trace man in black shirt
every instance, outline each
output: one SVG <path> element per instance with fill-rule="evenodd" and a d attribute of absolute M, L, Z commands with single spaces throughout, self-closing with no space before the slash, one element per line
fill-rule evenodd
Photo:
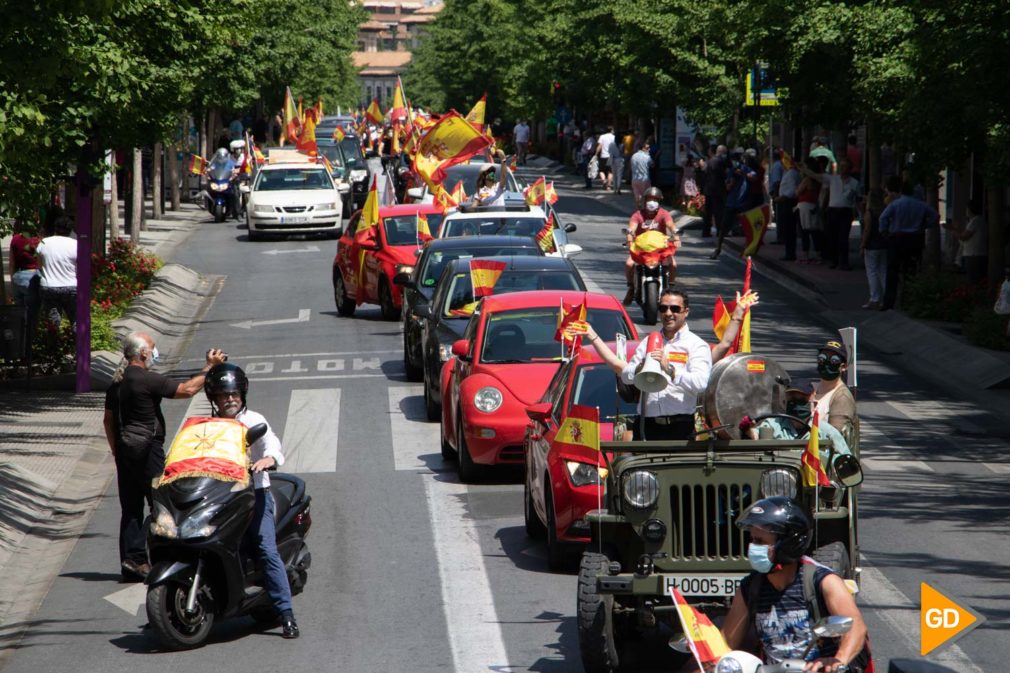
<path fill-rule="evenodd" d="M 225 361 L 225 354 L 216 348 L 208 351 L 205 366 L 200 373 L 184 382 L 175 381 L 148 369 L 159 359 L 154 340 L 147 334 L 135 332 L 124 338 L 124 356 L 128 363 L 121 378 L 110 387 L 106 394 L 104 422 L 106 437 L 116 462 L 118 487 L 121 512 L 119 547 L 124 579 L 144 578 L 150 569 L 146 552 L 146 536 L 143 527 L 145 500 L 150 502 L 151 481 L 162 473 L 164 462 L 165 421 L 160 406 L 162 398 L 177 399 L 190 398 L 202 390 L 205 373 L 213 366 Z"/>

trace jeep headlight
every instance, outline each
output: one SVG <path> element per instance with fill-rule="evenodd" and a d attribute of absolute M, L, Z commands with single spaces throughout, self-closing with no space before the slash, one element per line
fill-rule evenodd
<path fill-rule="evenodd" d="M 474 404 L 477 409 L 485 413 L 491 413 L 497 410 L 501 406 L 503 399 L 501 391 L 491 385 L 480 389 L 474 396 Z"/>
<path fill-rule="evenodd" d="M 216 530 L 217 526 L 209 525 L 209 521 L 216 515 L 220 508 L 218 507 L 208 507 L 194 515 L 185 519 L 179 527 L 179 537 L 183 539 L 194 538 L 207 537 L 213 534 Z"/>
<path fill-rule="evenodd" d="M 451 344 L 439 344 L 439 357 L 441 362 L 445 362 L 452 358 L 452 349 Z"/>
<path fill-rule="evenodd" d="M 151 531 L 154 535 L 170 539 L 176 539 L 179 532 L 173 517 L 161 504 L 154 502 L 154 516 L 150 526 Z"/>
<path fill-rule="evenodd" d="M 797 496 L 797 477 L 795 471 L 787 468 L 773 468 L 764 471 L 761 476 L 760 486 L 762 497 L 783 496 L 793 499 Z"/>
<path fill-rule="evenodd" d="M 626 475 L 623 480 L 623 496 L 626 503 L 634 509 L 647 509 L 653 507 L 659 499 L 659 487 L 658 480 L 655 474 L 644 470 L 635 470 Z"/>
<path fill-rule="evenodd" d="M 608 473 L 607 468 L 576 461 L 566 461 L 566 465 L 572 485 L 578 487 L 593 484 L 598 484 L 605 479 Z"/>

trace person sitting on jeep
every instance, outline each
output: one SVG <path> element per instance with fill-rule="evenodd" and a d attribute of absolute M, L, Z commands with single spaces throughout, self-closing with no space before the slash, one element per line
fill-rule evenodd
<path fill-rule="evenodd" d="M 740 421 L 741 438 L 760 439 L 765 428 L 771 429 L 771 439 L 791 440 L 808 439 L 810 434 L 809 424 L 812 418 L 811 400 L 813 396 L 813 390 L 808 392 L 795 388 L 785 390 L 785 413 L 802 421 L 807 425 L 802 425 L 780 416 L 773 416 L 756 421 L 746 416 Z M 819 424 L 819 437 L 830 442 L 835 454 L 852 454 L 847 441 L 840 431 L 829 423 Z"/>
<path fill-rule="evenodd" d="M 783 495 L 759 500 L 743 511 L 735 525 L 751 534 L 747 555 L 753 572 L 744 579 L 737 591 L 721 630 L 730 649 L 740 649 L 752 627 L 760 640 L 760 656 L 765 663 L 777 663 L 785 659 L 802 657 L 813 637 L 812 627 L 820 618 L 832 615 L 850 617 L 853 621 L 851 629 L 837 641 L 826 641 L 812 647 L 806 655 L 807 671 L 814 673 L 862 673 L 870 662 L 866 627 L 855 601 L 841 577 L 829 568 L 804 555 L 813 537 L 811 520 L 802 506 Z"/>
<path fill-rule="evenodd" d="M 817 371 L 820 378 L 811 400 L 815 405 L 821 421 L 825 420 L 841 432 L 851 445 L 855 428 L 858 424 L 855 399 L 844 381 L 844 376 L 847 370 L 847 348 L 837 340 L 830 340 L 818 350 L 817 361 Z"/>

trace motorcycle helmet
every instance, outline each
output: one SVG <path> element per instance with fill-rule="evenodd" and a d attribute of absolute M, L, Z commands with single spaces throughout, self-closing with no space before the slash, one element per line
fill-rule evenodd
<path fill-rule="evenodd" d="M 244 151 L 245 147 L 245 142 L 242 140 L 232 140 L 229 146 L 233 158 L 237 159 L 241 156 Z"/>
<path fill-rule="evenodd" d="M 222 147 L 216 150 L 214 160 L 219 163 L 225 162 L 229 160 L 230 156 L 228 149 Z"/>
<path fill-rule="evenodd" d="M 773 496 L 756 501 L 742 512 L 736 523 L 739 528 L 746 531 L 755 526 L 759 526 L 773 533 L 776 537 L 774 548 L 774 562 L 781 564 L 789 563 L 799 560 L 806 551 L 812 539 L 812 523 L 806 511 L 796 502 L 786 496 Z"/>
<path fill-rule="evenodd" d="M 645 209 L 645 204 L 648 200 L 653 199 L 662 204 L 663 196 L 662 191 L 656 187 L 651 187 L 642 194 L 640 205 L 640 208 Z"/>
<path fill-rule="evenodd" d="M 242 368 L 234 364 L 225 362 L 213 366 L 206 375 L 204 385 L 204 391 L 210 402 L 214 414 L 218 414 L 214 401 L 214 396 L 221 393 L 239 392 L 241 396 L 242 408 L 246 408 L 246 400 L 249 384 L 248 378 Z"/>

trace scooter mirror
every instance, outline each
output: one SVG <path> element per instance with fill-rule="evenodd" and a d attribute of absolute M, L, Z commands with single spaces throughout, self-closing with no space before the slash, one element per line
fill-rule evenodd
<path fill-rule="evenodd" d="M 682 636 L 670 638 L 668 644 L 670 648 L 678 652 L 686 654 L 690 654 L 691 650 L 686 637 Z"/>
<path fill-rule="evenodd" d="M 251 190 L 249 185 L 247 184 L 241 184 L 239 187 L 239 191 L 246 194 L 250 193 Z"/>
<path fill-rule="evenodd" d="M 246 446 L 251 445 L 263 437 L 264 437 L 268 429 L 268 425 L 264 423 L 260 423 L 248 429 L 246 433 Z"/>
<path fill-rule="evenodd" d="M 812 629 L 815 636 L 819 638 L 838 638 L 844 635 L 850 631 L 853 625 L 853 618 L 845 616 L 833 615 L 825 618 L 816 623 Z"/>

